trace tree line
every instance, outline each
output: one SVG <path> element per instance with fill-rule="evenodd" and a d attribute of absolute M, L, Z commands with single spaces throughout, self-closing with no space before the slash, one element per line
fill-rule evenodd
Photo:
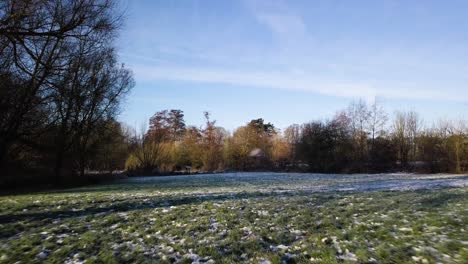
<path fill-rule="evenodd" d="M 56 182 L 62 182 L 67 175 L 83 175 L 92 166 L 102 167 L 94 161 L 100 157 L 107 156 L 109 144 L 118 140 L 122 145 L 125 138 L 120 136 L 121 125 L 115 120 L 121 101 L 134 85 L 131 71 L 118 62 L 114 44 L 119 28 L 122 23 L 122 14 L 113 0 L 1 0 L 0 5 L 0 166 L 3 181 L 13 180 L 20 181 L 30 176 L 33 180 L 41 175 Z"/>
<path fill-rule="evenodd" d="M 373 173 L 399 171 L 406 171 L 436 173 L 445 172 L 460 173 L 468 171 L 468 134 L 466 122 L 442 121 L 428 128 L 419 115 L 414 111 L 398 112 L 391 118 L 377 102 L 370 104 L 360 100 L 350 104 L 346 109 L 337 112 L 335 116 L 329 120 L 312 121 L 301 125 L 293 124 L 282 131 L 261 119 L 254 119 L 230 133 L 225 129 L 216 125 L 216 121 L 212 120 L 209 113 L 205 112 L 205 125 L 201 127 L 189 126 L 185 124 L 183 110 L 166 110 L 158 112 L 150 119 L 149 128 L 133 138 L 129 156 L 124 167 L 128 172 L 136 175 L 191 171 L 202 171 L 206 172 L 231 170 L 238 171 L 292 171 L 334 173 Z"/>

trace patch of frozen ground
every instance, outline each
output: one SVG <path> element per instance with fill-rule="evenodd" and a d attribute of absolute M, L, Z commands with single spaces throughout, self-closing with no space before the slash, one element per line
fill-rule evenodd
<path fill-rule="evenodd" d="M 183 176 L 141 177 L 134 177 L 118 181 L 118 184 L 154 185 L 157 188 L 191 189 L 198 192 L 202 187 L 204 192 L 218 192 L 227 187 L 230 192 L 246 191 L 265 192 L 276 192 L 283 193 L 298 191 L 320 192 L 339 191 L 380 191 L 384 190 L 397 191 L 429 189 L 444 188 L 464 188 L 468 187 L 468 175 L 438 174 L 409 174 L 403 173 L 381 174 L 319 174 L 297 173 L 225 173 L 221 174 L 206 174 Z"/>

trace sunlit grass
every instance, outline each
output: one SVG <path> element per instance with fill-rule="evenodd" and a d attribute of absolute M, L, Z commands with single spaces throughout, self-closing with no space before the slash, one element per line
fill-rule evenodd
<path fill-rule="evenodd" d="M 232 187 L 233 192 L 225 194 L 219 192 L 220 188 L 225 191 L 225 187 L 204 185 L 200 190 L 173 185 L 138 190 L 127 184 L 119 184 L 120 191 L 113 185 L 78 189 L 73 191 L 1 197 L 0 210 L 0 263 L 64 262 L 73 263 L 142 263 L 147 262 L 170 263 L 174 262 L 185 263 L 235 263 L 242 262 L 265 263 L 431 263 L 464 263 L 468 258 L 468 238 L 466 230 L 468 219 L 468 190 L 464 188 L 410 191 L 342 192 L 318 192 L 305 191 L 275 192 L 256 191 L 247 187 Z"/>

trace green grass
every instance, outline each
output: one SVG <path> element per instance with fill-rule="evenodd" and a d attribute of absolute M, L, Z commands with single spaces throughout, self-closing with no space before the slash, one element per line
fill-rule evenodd
<path fill-rule="evenodd" d="M 0 263 L 83 263 L 191 263 L 196 260 L 211 263 L 236 263 L 240 262 L 265 263 L 468 263 L 468 190 L 464 188 L 391 192 L 387 191 L 367 192 L 327 192 L 319 193 L 298 191 L 279 193 L 235 190 L 235 192 L 224 194 L 227 189 L 221 186 L 179 189 L 176 185 L 138 189 L 127 185 L 111 185 L 49 193 L 0 197 Z"/>

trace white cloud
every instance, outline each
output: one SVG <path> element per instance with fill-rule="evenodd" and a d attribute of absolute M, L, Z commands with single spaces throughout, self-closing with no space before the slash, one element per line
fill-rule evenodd
<path fill-rule="evenodd" d="M 389 88 L 366 82 L 358 82 L 348 81 L 338 82 L 331 80 L 329 81 L 305 74 L 298 74 L 294 72 L 262 72 L 240 71 L 225 69 L 195 68 L 173 67 L 154 67 L 141 65 L 141 66 L 132 67 L 138 80 L 151 81 L 160 81 L 164 80 L 173 81 L 183 81 L 203 83 L 222 84 L 259 87 L 288 90 L 306 91 L 324 95 L 352 98 L 363 98 L 367 100 L 372 100 L 376 97 L 381 97 L 395 99 L 415 99 L 445 101 L 468 102 L 468 98 L 465 92 L 458 94 L 436 90 L 428 88 L 424 89 L 416 89 L 411 87 Z"/>
<path fill-rule="evenodd" d="M 274 33 L 280 35 L 280 37 L 288 36 L 293 37 L 304 36 L 306 33 L 306 26 L 302 17 L 291 9 L 289 5 L 285 2 L 280 0 L 257 0 L 255 1 L 246 1 L 246 6 L 257 20 L 260 23 L 266 26 Z"/>
<path fill-rule="evenodd" d="M 303 21 L 299 16 L 288 14 L 280 14 L 262 13 L 258 13 L 256 16 L 259 22 L 266 25 L 274 32 L 281 35 L 294 35 L 296 36 L 305 35 L 306 31 L 306 27 Z"/>

